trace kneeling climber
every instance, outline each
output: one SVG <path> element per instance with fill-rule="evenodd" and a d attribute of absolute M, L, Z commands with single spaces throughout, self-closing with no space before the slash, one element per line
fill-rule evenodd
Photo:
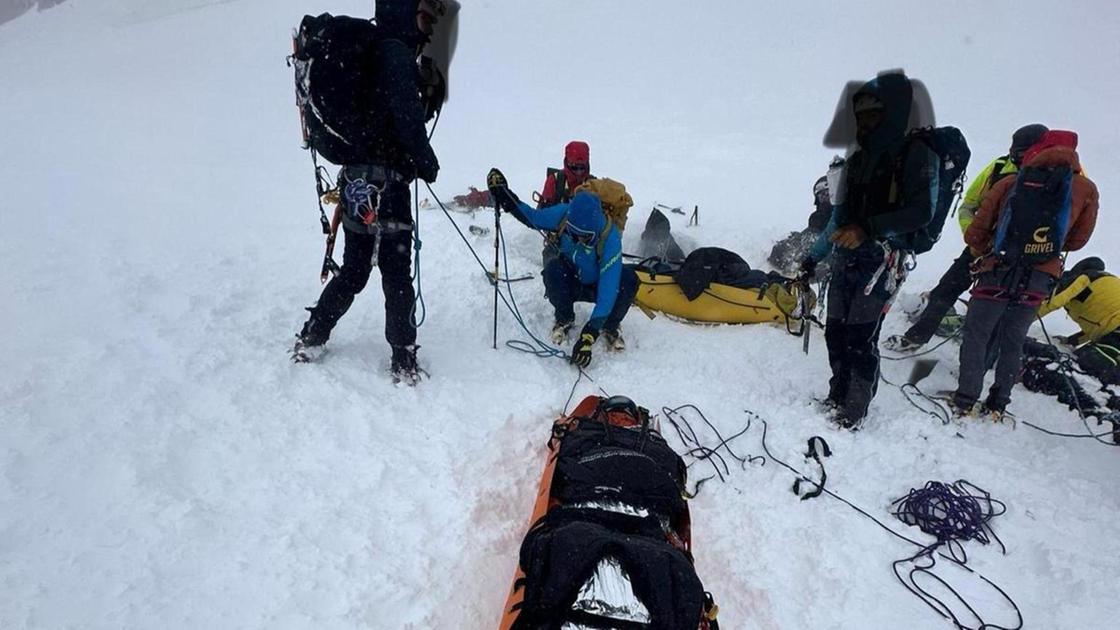
<path fill-rule="evenodd" d="M 492 168 L 487 179 L 492 198 L 498 206 L 532 229 L 552 231 L 559 234 L 559 256 L 548 262 L 543 273 L 546 295 L 556 311 L 551 338 L 553 343 L 560 344 L 566 341 L 574 323 L 574 303 L 578 301 L 595 303 L 594 308 L 588 321 L 583 327 L 572 351 L 571 362 L 581 368 L 590 364 L 593 346 L 601 333 L 609 349 L 616 351 L 626 348 L 619 327 L 638 289 L 638 280 L 634 270 L 622 263 L 621 236 L 617 227 L 608 220 L 596 195 L 586 191 L 576 192 L 568 203 L 561 203 L 535 210 L 523 202 L 510 190 L 503 173 Z"/>

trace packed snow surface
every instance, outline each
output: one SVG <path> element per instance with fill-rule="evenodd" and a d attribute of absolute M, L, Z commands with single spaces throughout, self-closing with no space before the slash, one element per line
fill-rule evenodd
<path fill-rule="evenodd" d="M 6 332 L 0 387 L 0 628 L 494 628 L 509 586 L 552 419 L 564 408 L 577 374 L 570 366 L 503 347 L 524 334 L 504 311 L 499 321 L 499 350 L 491 350 L 491 288 L 433 200 L 419 214 L 426 321 L 420 331 L 421 361 L 433 378 L 415 389 L 392 386 L 376 278 L 340 324 L 320 365 L 291 365 L 286 352 L 317 292 L 322 249 L 309 158 L 300 148 L 291 74 L 284 61 L 292 28 L 304 13 L 371 13 L 369 1 L 219 0 L 73 0 L 0 24 L 0 113 L 5 135 L 0 167 L 0 323 Z M 450 101 L 433 139 L 443 167 L 434 191 L 444 200 L 482 183 L 487 169 L 498 165 L 525 199 L 572 138 L 590 142 L 594 172 L 625 182 L 637 202 L 631 221 L 640 226 L 653 203 L 700 208 L 699 228 L 674 215 L 674 229 L 696 243 L 731 248 L 761 266 L 772 241 L 801 226 L 811 207 L 811 186 L 833 155 L 819 144 L 845 82 L 898 66 L 927 83 L 940 123 L 963 128 L 975 154 L 970 174 L 1006 150 L 1012 130 L 1031 121 L 1080 132 L 1082 161 L 1102 192 L 1101 220 L 1087 252 L 1109 257 L 1120 223 L 1111 209 L 1120 195 L 1116 157 L 1120 10 L 1107 2 L 1069 8 L 1041 2 L 925 4 L 872 1 L 842 3 L 634 2 L 484 0 L 465 3 Z M 969 479 L 1009 506 L 992 524 L 1008 550 L 968 543 L 970 564 L 1018 602 L 1028 628 L 1108 628 L 1120 614 L 1117 523 L 1120 453 L 1101 444 L 989 424 L 945 425 L 913 408 L 898 390 L 883 384 L 863 432 L 837 433 L 811 403 L 825 392 L 828 369 L 819 333 L 808 355 L 779 327 L 691 327 L 634 310 L 624 324 L 629 348 L 617 357 L 600 352 L 572 400 L 604 390 L 653 408 L 695 403 L 726 436 L 746 425 L 748 409 L 769 421 L 769 449 L 802 469 L 806 438 L 820 433 L 832 444 L 827 486 L 903 533 L 930 540 L 888 517 L 889 502 L 928 480 Z M 950 625 L 897 583 L 890 564 L 915 550 L 827 496 L 803 502 L 789 491 L 794 476 L 772 463 L 733 469 L 727 483 L 708 482 L 692 504 L 697 567 L 728 629 L 877 628 L 941 629 Z M 1012 407 L 1019 417 L 1064 432 L 1085 432 L 1076 417 L 1052 400 L 1017 389 Z M 953 226 L 905 284 L 902 304 L 931 286 L 962 246 Z M 989 622 L 1013 626 L 1016 616 L 990 588 L 962 571 L 945 574 Z M 511 274 L 538 273 L 540 237 L 506 220 Z M 512 285 L 529 327 L 544 335 L 552 318 L 537 280 Z M 952 387 L 955 345 L 939 348 L 930 387 Z M 760 422 L 734 443 L 741 453 L 762 453 Z M 492 214 L 453 214 L 461 226 L 492 227 Z M 884 363 L 890 382 L 905 380 L 910 361 Z M 883 334 L 900 333 L 906 322 L 894 311 Z M 493 241 L 471 234 L 470 243 L 488 257 Z M 1070 329 L 1056 314 L 1051 332 Z"/>

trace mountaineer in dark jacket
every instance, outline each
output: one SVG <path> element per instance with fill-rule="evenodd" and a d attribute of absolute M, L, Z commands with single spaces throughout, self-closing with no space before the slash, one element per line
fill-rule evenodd
<path fill-rule="evenodd" d="M 413 220 L 410 208 L 409 184 L 417 177 L 430 183 L 435 181 L 440 167 L 425 130 L 425 107 L 420 97 L 421 83 L 416 58 L 431 37 L 433 26 L 442 14 L 443 5 L 437 0 L 379 0 L 376 5 L 376 23 L 383 36 L 377 44 L 376 88 L 370 101 L 362 104 L 375 112 L 360 142 L 355 142 L 355 155 L 367 156 L 362 163 L 345 163 L 338 174 L 338 190 L 345 244 L 341 269 L 326 286 L 298 336 L 293 352 L 293 361 L 302 362 L 315 360 L 330 337 L 331 331 L 367 283 L 374 265 L 380 267 L 385 304 L 385 336 L 392 348 L 391 371 L 397 380 L 415 384 L 422 372 L 416 362 L 416 330 L 411 320 L 415 296 L 410 274 Z"/>
<path fill-rule="evenodd" d="M 905 75 L 897 72 L 879 75 L 856 92 L 851 103 L 856 122 L 858 148 L 844 164 L 843 189 L 832 195 L 836 203 L 829 224 L 802 265 L 803 273 L 812 275 L 817 263 L 835 249 L 830 265 L 826 338 L 832 375 L 825 403 L 841 427 L 858 429 L 876 392 L 879 369 L 878 339 L 881 322 L 905 275 L 910 235 L 927 225 L 935 213 L 940 158 L 922 142 L 906 142 L 913 97 L 913 85 Z"/>

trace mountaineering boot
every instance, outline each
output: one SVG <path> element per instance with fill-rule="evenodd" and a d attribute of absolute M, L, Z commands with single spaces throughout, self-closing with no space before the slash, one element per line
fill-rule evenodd
<path fill-rule="evenodd" d="M 924 344 L 911 339 L 903 335 L 892 335 L 885 340 L 884 344 L 884 348 L 892 352 L 901 353 L 913 352 L 922 347 Z"/>
<path fill-rule="evenodd" d="M 318 361 L 325 352 L 325 344 L 321 343 L 312 343 L 313 340 L 304 335 L 299 334 L 291 351 L 291 360 L 295 363 L 312 363 Z"/>
<path fill-rule="evenodd" d="M 308 310 L 312 315 L 297 334 L 295 344 L 290 352 L 292 361 L 296 363 L 309 363 L 318 361 L 325 352 L 325 344 L 329 335 L 324 335 L 318 329 L 322 327 L 316 325 L 315 312 L 315 307 L 309 307 Z"/>
<path fill-rule="evenodd" d="M 822 399 L 815 399 L 816 406 L 819 412 L 827 416 L 831 417 L 835 415 L 843 404 L 835 398 L 830 396 Z"/>
<path fill-rule="evenodd" d="M 985 405 L 980 408 L 979 417 L 997 423 L 1006 423 L 1011 424 L 1013 428 L 1016 423 L 1014 414 L 1005 409 L 996 409 L 990 408 Z"/>
<path fill-rule="evenodd" d="M 614 330 L 604 330 L 602 336 L 605 345 L 608 351 L 619 352 L 625 350 L 626 346 L 625 340 L 621 335 L 620 329 L 616 329 Z"/>
<path fill-rule="evenodd" d="M 967 399 L 963 397 L 953 394 L 947 401 L 947 405 L 950 413 L 954 418 L 961 419 L 969 417 L 976 417 L 976 401 Z"/>
<path fill-rule="evenodd" d="M 291 363 L 315 363 L 326 350 L 326 337 L 315 332 L 315 312 L 308 308 L 312 314 L 296 336 L 296 344 L 291 347 Z"/>
<path fill-rule="evenodd" d="M 1006 409 L 1006 403 L 998 400 L 990 395 L 981 406 L 979 413 L 979 417 L 993 421 L 993 422 L 1002 423 L 1006 421 L 1014 425 L 1015 421 L 1014 415 Z"/>
<path fill-rule="evenodd" d="M 550 338 L 553 344 L 559 346 L 567 343 L 574 322 L 568 321 L 566 322 L 556 321 L 550 334 Z"/>
<path fill-rule="evenodd" d="M 847 411 L 841 406 L 836 409 L 831 419 L 839 428 L 846 429 L 853 432 L 858 431 L 862 425 L 864 417 L 858 417 Z"/>
<path fill-rule="evenodd" d="M 407 346 L 393 346 L 390 371 L 395 384 L 403 384 L 414 387 L 427 373 L 418 366 L 416 352 L 419 346 L 415 345 Z"/>

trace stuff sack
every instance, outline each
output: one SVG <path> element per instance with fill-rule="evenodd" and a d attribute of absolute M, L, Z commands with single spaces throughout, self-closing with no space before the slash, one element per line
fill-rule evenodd
<path fill-rule="evenodd" d="M 634 203 L 632 198 L 622 183 L 608 178 L 590 178 L 572 192 L 588 191 L 595 195 L 599 198 L 604 213 L 610 221 L 616 225 L 620 232 L 624 231 L 628 216 L 628 212 Z"/>

